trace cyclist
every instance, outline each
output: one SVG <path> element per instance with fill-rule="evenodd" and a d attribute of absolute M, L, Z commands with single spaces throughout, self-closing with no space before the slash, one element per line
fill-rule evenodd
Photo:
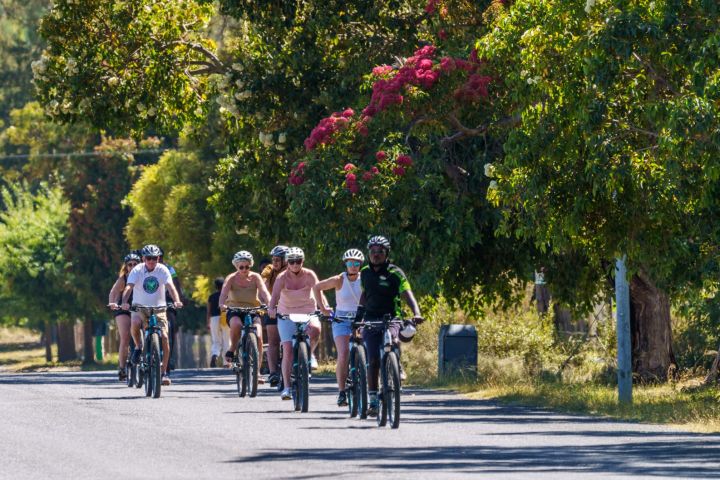
<path fill-rule="evenodd" d="M 286 256 L 288 264 L 287 270 L 281 273 L 275 281 L 271 299 L 268 305 L 268 313 L 271 319 L 276 319 L 278 313 L 283 315 L 292 314 L 312 314 L 323 304 L 314 297 L 313 288 L 318 282 L 317 275 L 311 270 L 303 267 L 304 257 L 304 251 L 297 247 L 291 247 L 288 251 Z M 290 383 L 293 358 L 292 336 L 296 333 L 295 323 L 286 319 L 278 319 L 277 325 L 283 350 L 282 372 L 284 384 L 284 388 L 280 395 L 283 400 L 291 399 Z M 320 324 L 317 318 L 309 320 L 306 331 L 311 341 L 311 350 L 317 345 L 320 332 Z"/>
<path fill-rule="evenodd" d="M 362 292 L 358 309 L 358 319 L 363 317 L 369 321 L 382 319 L 386 314 L 401 316 L 401 298 L 405 301 L 413 312 L 414 320 L 416 324 L 422 323 L 421 312 L 404 272 L 398 267 L 389 262 L 390 243 L 388 239 L 382 236 L 372 236 L 369 241 L 367 246 L 369 253 L 369 265 L 364 267 L 360 273 Z M 368 357 L 368 391 L 369 395 L 368 416 L 376 416 L 378 411 L 378 400 L 377 396 L 380 353 L 383 338 L 381 329 L 371 329 L 363 328 L 363 338 L 366 346 Z M 393 337 L 397 341 L 400 326 L 394 325 L 389 328 Z"/>
<path fill-rule="evenodd" d="M 225 311 L 230 307 L 257 307 L 261 305 L 260 300 L 266 304 L 271 300 L 269 293 L 260 275 L 249 270 L 253 265 L 253 255 L 247 251 L 239 251 L 233 256 L 232 263 L 237 270 L 226 277 L 220 294 L 220 308 Z M 228 365 L 233 362 L 236 350 L 241 337 L 244 319 L 236 312 L 227 312 L 227 322 L 230 328 L 230 348 L 225 355 L 225 361 Z M 262 363 L 262 351 L 263 340 L 260 316 L 255 316 L 254 321 L 257 334 L 258 344 L 259 362 Z M 258 370 L 262 366 L 258 365 Z"/>
<path fill-rule="evenodd" d="M 361 266 L 365 259 L 364 255 L 359 249 L 349 249 L 343 254 L 342 259 L 345 265 L 346 271 L 319 282 L 313 288 L 315 298 L 324 299 L 320 294 L 323 290 L 335 289 L 336 307 L 336 317 L 355 317 L 362 292 L 359 279 Z M 337 352 L 336 375 L 339 391 L 337 401 L 337 406 L 347 406 L 345 388 L 348 372 L 349 338 L 352 332 L 351 326 L 352 320 L 345 320 L 340 323 L 332 322 L 333 336 Z M 321 309 L 325 315 L 330 315 L 330 308 L 324 301 Z"/>
<path fill-rule="evenodd" d="M 277 369 L 279 356 L 280 340 L 277 324 L 277 320 L 266 315 L 264 319 L 267 333 L 268 349 L 268 369 L 269 373 L 268 380 L 271 386 L 275 387 L 280 383 L 280 375 Z M 271 263 L 263 269 L 261 275 L 265 282 L 268 291 L 272 293 L 276 279 L 287 267 L 286 257 L 289 247 L 282 245 L 277 245 L 270 251 Z"/>
<path fill-rule="evenodd" d="M 224 283 L 224 278 L 219 277 L 214 280 L 216 291 L 208 297 L 206 314 L 207 328 L 211 333 L 212 341 L 210 367 L 217 367 L 217 360 L 224 350 L 225 352 L 229 345 L 230 331 L 225 320 L 221 314 L 219 299 L 221 290 Z"/>
<path fill-rule="evenodd" d="M 168 363 L 168 372 L 174 370 L 174 358 L 178 327 L 177 316 L 177 311 L 172 305 L 172 299 L 168 291 L 166 291 L 166 303 L 168 304 L 167 313 L 170 351 L 170 355 Z M 160 249 L 160 253 L 159 262 L 166 266 L 170 273 L 172 278 L 173 284 L 178 292 L 182 302 L 185 302 L 185 297 L 180 280 L 175 269 L 170 265 L 165 262 L 164 254 L 162 249 Z"/>
<path fill-rule="evenodd" d="M 127 277 L 129 273 L 141 260 L 139 255 L 134 252 L 130 252 L 124 257 L 122 266 L 117 279 L 110 291 L 108 304 L 110 308 L 114 310 L 114 315 L 117 325 L 119 336 L 119 349 L 118 376 L 120 381 L 126 381 L 126 373 L 125 366 L 127 359 L 130 335 L 130 312 L 126 310 L 121 310 L 120 305 L 122 302 L 122 293 L 127 281 Z M 132 294 L 129 301 L 132 302 Z"/>
<path fill-rule="evenodd" d="M 169 290 L 175 308 L 181 308 L 183 304 L 173 283 L 170 271 L 164 265 L 159 263 L 161 252 L 160 248 L 155 245 L 150 244 L 143 247 L 141 251 L 143 263 L 136 265 L 128 275 L 127 282 L 123 292 L 121 308 L 126 311 L 130 310 L 129 298 L 132 293 L 133 304 L 154 307 L 163 307 L 167 306 L 165 291 Z M 143 309 L 132 312 L 131 325 L 131 333 L 136 346 L 132 359 L 135 364 L 139 363 L 142 350 L 141 326 L 145 326 L 149 319 L 149 312 Z M 168 325 L 166 312 L 157 312 L 156 317 L 161 331 L 163 355 L 163 368 L 162 385 L 170 385 L 170 380 L 167 375 L 170 352 L 168 334 Z"/>

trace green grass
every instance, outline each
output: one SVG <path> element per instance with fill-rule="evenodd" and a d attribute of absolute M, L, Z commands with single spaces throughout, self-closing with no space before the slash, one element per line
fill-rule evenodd
<path fill-rule="evenodd" d="M 106 356 L 102 363 L 96 363 L 85 365 L 79 360 L 64 362 L 47 362 L 45 358 L 45 347 L 40 341 L 40 333 L 23 328 L 11 327 L 0 327 L 0 372 L 17 373 L 22 372 L 57 371 L 80 371 L 113 370 L 117 368 L 117 354 Z M 53 358 L 57 358 L 57 350 L 54 344 L 51 349 Z"/>

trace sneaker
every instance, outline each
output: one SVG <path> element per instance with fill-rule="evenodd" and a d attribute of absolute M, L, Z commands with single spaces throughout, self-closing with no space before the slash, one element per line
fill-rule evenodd
<path fill-rule="evenodd" d="M 124 368 L 120 368 L 118 371 L 118 380 L 121 382 L 123 382 L 127 380 L 127 374 Z"/>
<path fill-rule="evenodd" d="M 404 382 L 407 378 L 406 372 L 404 370 L 402 364 L 399 367 L 400 375 L 400 379 Z"/>
<path fill-rule="evenodd" d="M 141 359 L 142 350 L 138 348 L 136 348 L 133 352 L 131 362 L 135 365 L 139 364 Z"/>
<path fill-rule="evenodd" d="M 278 372 L 274 372 L 269 375 L 268 380 L 270 384 L 271 387 L 277 387 L 277 386 L 280 382 L 280 376 Z"/>
<path fill-rule="evenodd" d="M 281 399 L 284 400 L 291 400 L 292 398 L 291 390 L 288 388 L 287 388 L 283 390 L 281 394 Z"/>
<path fill-rule="evenodd" d="M 225 355 L 225 363 L 227 366 L 232 365 L 232 364 L 234 360 L 234 356 L 235 356 L 233 351 L 228 350 Z"/>
<path fill-rule="evenodd" d="M 163 386 L 167 386 L 171 385 L 171 381 L 168 375 L 166 374 L 165 373 L 162 377 L 162 384 Z"/>
<path fill-rule="evenodd" d="M 310 362 L 310 368 L 314 370 L 318 368 L 318 362 L 315 356 L 316 355 L 311 355 Z"/>
<path fill-rule="evenodd" d="M 265 378 L 263 376 L 259 375 L 258 376 L 258 384 L 265 384 L 266 382 Z"/>
<path fill-rule="evenodd" d="M 379 406 L 379 402 L 377 397 L 374 397 L 369 400 L 369 403 L 367 411 L 367 416 L 370 417 L 376 417 L 378 414 Z"/>
<path fill-rule="evenodd" d="M 212 355 L 211 359 L 210 360 L 210 367 L 213 368 L 217 367 L 217 363 L 218 355 Z"/>
<path fill-rule="evenodd" d="M 348 405 L 347 399 L 346 392 L 343 391 L 338 393 L 337 400 L 337 406 L 339 407 L 343 407 Z"/>

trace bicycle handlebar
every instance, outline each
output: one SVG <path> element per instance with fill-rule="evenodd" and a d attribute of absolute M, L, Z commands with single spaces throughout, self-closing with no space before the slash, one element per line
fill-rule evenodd
<path fill-rule="evenodd" d="M 255 313 L 261 310 L 266 310 L 268 306 L 264 305 L 259 305 L 261 306 L 253 307 L 230 307 L 228 306 L 226 311 L 228 312 L 247 313 Z"/>

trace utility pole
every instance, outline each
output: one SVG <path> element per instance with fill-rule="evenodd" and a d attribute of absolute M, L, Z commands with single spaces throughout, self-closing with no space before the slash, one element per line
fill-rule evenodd
<path fill-rule="evenodd" d="M 632 380 L 631 347 L 629 288 L 627 277 L 627 272 L 625 262 L 625 255 L 616 259 L 615 285 L 616 295 L 616 307 L 617 323 L 616 327 L 617 337 L 618 392 L 618 399 L 620 403 L 632 404 Z"/>

